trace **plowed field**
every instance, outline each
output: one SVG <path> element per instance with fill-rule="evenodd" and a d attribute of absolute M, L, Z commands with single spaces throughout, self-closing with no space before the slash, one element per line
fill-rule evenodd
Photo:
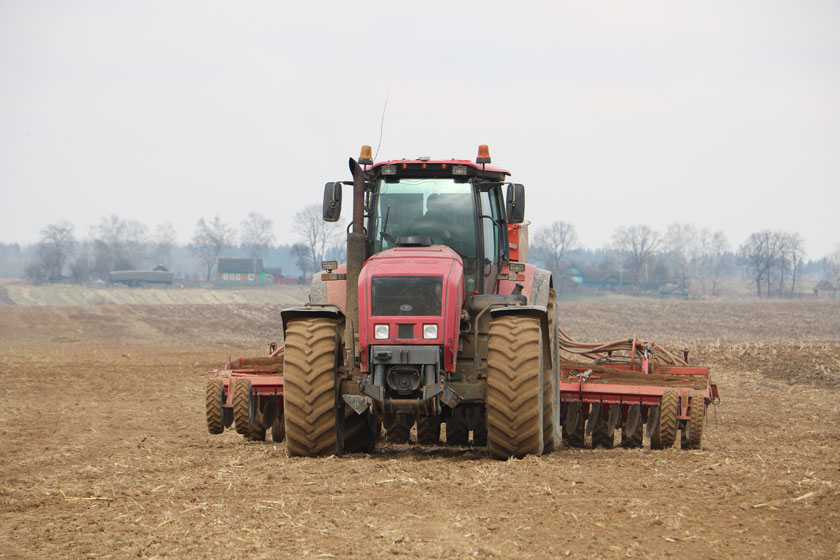
<path fill-rule="evenodd" d="M 375 454 L 317 459 L 288 458 L 284 444 L 248 442 L 231 430 L 215 437 L 207 433 L 204 416 L 205 370 L 222 365 L 230 357 L 261 355 L 278 335 L 279 305 L 168 305 L 37 307 L 0 305 L 0 378 L 4 403 L 0 416 L 0 558 L 389 558 L 708 557 L 836 558 L 840 551 L 840 304 L 798 303 L 595 302 L 560 305 L 563 328 L 576 339 L 609 341 L 634 335 L 651 338 L 675 351 L 687 346 L 693 360 L 712 367 L 723 401 L 708 414 L 703 450 L 562 449 L 547 456 L 500 462 L 489 459 L 484 448 L 380 444 Z"/>

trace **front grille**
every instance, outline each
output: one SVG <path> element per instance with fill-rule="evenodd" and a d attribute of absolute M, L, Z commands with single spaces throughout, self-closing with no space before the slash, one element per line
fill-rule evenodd
<path fill-rule="evenodd" d="M 414 324 L 398 324 L 398 339 L 414 339 Z"/>

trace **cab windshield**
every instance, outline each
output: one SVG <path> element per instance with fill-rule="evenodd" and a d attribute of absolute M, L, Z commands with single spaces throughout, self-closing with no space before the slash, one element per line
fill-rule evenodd
<path fill-rule="evenodd" d="M 415 179 L 404 178 L 394 181 L 381 181 L 376 203 L 373 244 L 375 253 L 393 247 L 400 237 L 415 236 L 425 236 L 430 238 L 433 244 L 447 245 L 460 253 L 463 258 L 476 259 L 475 210 L 471 184 L 467 182 L 456 182 L 452 179 Z"/>
<path fill-rule="evenodd" d="M 478 256 L 475 204 L 471 183 L 447 178 L 401 178 L 380 181 L 373 212 L 372 242 L 373 252 L 379 252 L 395 246 L 400 237 L 423 236 L 430 238 L 432 244 L 449 246 L 461 256 L 464 262 L 467 284 L 469 289 L 476 285 Z"/>

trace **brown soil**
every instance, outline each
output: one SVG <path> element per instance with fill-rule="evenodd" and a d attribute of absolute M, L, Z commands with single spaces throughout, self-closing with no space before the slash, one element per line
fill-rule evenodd
<path fill-rule="evenodd" d="M 321 459 L 288 459 L 285 444 L 247 441 L 230 429 L 217 436 L 207 434 L 203 409 L 207 369 L 221 366 L 231 357 L 264 355 L 278 333 L 279 305 L 207 305 L 51 307 L 0 306 L 0 376 L 5 404 L 0 420 L 0 557 L 93 558 L 244 558 L 309 557 L 313 558 L 662 557 L 837 557 L 840 553 L 840 391 L 840 305 L 809 303 L 561 303 L 562 326 L 576 339 L 606 341 L 635 335 L 655 340 L 672 350 L 688 347 L 693 357 L 712 367 L 724 401 L 709 413 L 702 451 L 563 448 L 549 455 L 502 462 L 491 460 L 484 449 L 380 444 L 375 454 Z"/>

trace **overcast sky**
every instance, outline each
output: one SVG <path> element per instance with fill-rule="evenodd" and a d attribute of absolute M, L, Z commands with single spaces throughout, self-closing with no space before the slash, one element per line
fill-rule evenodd
<path fill-rule="evenodd" d="M 198 218 L 218 215 L 235 227 L 253 210 L 273 218 L 277 243 L 295 242 L 290 218 L 303 206 L 320 202 L 324 181 L 348 179 L 347 157 L 357 157 L 362 143 L 377 147 L 386 93 L 388 100 L 378 160 L 417 156 L 475 158 L 478 144 L 489 144 L 494 164 L 507 168 L 527 188 L 526 211 L 534 229 L 558 219 L 576 224 L 581 243 L 593 248 L 608 244 L 615 226 L 646 223 L 661 231 L 675 220 L 726 232 L 734 249 L 753 231 L 768 228 L 801 232 L 810 258 L 820 258 L 840 244 L 840 2 L 683 2 L 277 2 L 0 0 L 0 242 L 34 242 L 45 225 L 67 219 L 83 238 L 102 216 L 113 214 L 145 224 L 152 232 L 160 222 L 173 222 L 182 244 L 189 241 Z"/>

